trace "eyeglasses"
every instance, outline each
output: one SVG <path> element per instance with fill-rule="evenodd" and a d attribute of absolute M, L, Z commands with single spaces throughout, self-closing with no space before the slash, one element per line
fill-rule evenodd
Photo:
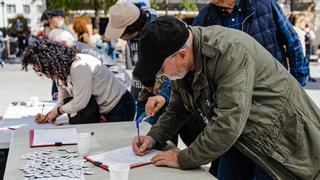
<path fill-rule="evenodd" d="M 167 58 L 169 58 L 174 59 L 179 52 L 183 49 L 186 49 L 188 46 L 187 41 L 181 48 L 174 53 Z M 163 72 L 165 65 L 164 66 L 165 62 L 166 61 L 164 61 L 160 69 L 157 74 L 160 75 L 164 75 L 164 72 Z"/>

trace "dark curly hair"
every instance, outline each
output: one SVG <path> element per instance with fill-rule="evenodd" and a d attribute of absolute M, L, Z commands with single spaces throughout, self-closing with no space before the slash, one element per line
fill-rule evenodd
<path fill-rule="evenodd" d="M 22 70 L 28 71 L 27 67 L 29 64 L 33 66 L 33 68 L 37 73 L 41 73 L 51 79 L 56 80 L 60 80 L 65 85 L 67 85 L 67 78 L 70 74 L 70 69 L 72 63 L 76 58 L 77 51 L 73 48 L 66 47 L 60 43 L 48 40 L 40 40 L 33 42 L 33 44 L 26 49 L 23 55 L 22 62 Z"/>

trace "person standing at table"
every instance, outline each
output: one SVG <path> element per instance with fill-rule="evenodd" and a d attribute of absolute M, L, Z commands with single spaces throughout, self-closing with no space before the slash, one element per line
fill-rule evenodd
<path fill-rule="evenodd" d="M 42 123 L 47 122 L 54 122 L 57 117 L 67 112 L 70 124 L 108 122 L 133 121 L 135 110 L 135 103 L 130 93 L 125 87 L 100 60 L 90 55 L 77 53 L 76 49 L 67 47 L 57 42 L 46 40 L 40 40 L 33 43 L 25 52 L 22 61 L 22 69 L 28 71 L 27 65 L 31 65 L 35 72 L 53 80 L 57 83 L 59 90 L 59 100 L 56 107 L 54 108 L 42 118 Z"/>
<path fill-rule="evenodd" d="M 142 30 L 145 25 L 150 22 L 154 20 L 157 16 L 153 13 L 153 9 L 142 7 L 138 8 L 138 6 L 132 3 L 128 2 L 119 2 L 111 7 L 109 11 L 109 22 L 106 29 L 105 33 L 105 37 L 109 39 L 122 39 L 128 41 L 128 45 L 131 49 L 130 53 L 134 53 L 138 54 L 139 46 L 139 34 Z M 133 96 L 137 102 L 137 120 L 142 119 L 147 116 L 151 117 L 146 120 L 151 124 L 155 124 L 160 115 L 164 112 L 165 108 L 169 101 L 171 88 L 169 80 L 163 76 L 159 76 L 155 77 L 150 81 L 145 81 L 141 83 L 133 75 L 132 81 L 131 92 Z M 152 110 L 148 106 L 153 106 L 156 105 L 157 107 L 156 109 L 152 108 Z"/>
<path fill-rule="evenodd" d="M 111 7 L 109 11 L 109 22 L 106 29 L 105 36 L 114 39 L 120 38 L 124 40 L 128 40 L 134 49 L 138 51 L 140 49 L 138 45 L 139 45 L 140 34 L 143 28 L 149 23 L 156 19 L 156 16 L 153 9 L 143 7 L 139 9 L 138 6 L 129 2 L 120 2 Z M 153 125 L 157 123 L 158 119 L 165 111 L 170 100 L 171 92 L 171 81 L 163 75 L 159 74 L 149 78 L 151 79 L 141 81 L 133 76 L 131 92 L 134 98 L 137 102 L 137 116 L 136 120 L 141 120 L 146 116 L 150 117 L 146 121 Z M 185 145 L 190 145 L 204 128 L 204 124 L 191 121 L 184 125 L 174 137 L 170 139 L 176 145 L 178 141 L 178 133 Z"/>
<path fill-rule="evenodd" d="M 151 148 L 164 147 L 166 141 L 175 135 L 187 122 L 192 121 L 195 116 L 197 121 L 206 125 L 189 147 L 182 150 L 171 150 L 157 154 L 150 160 L 154 165 L 185 169 L 193 169 L 215 160 L 233 147 L 240 151 L 243 155 L 254 162 L 254 175 L 256 180 L 286 179 L 296 179 L 307 180 L 320 178 L 320 111 L 298 82 L 290 74 L 264 47 L 247 34 L 240 31 L 220 26 L 200 27 L 189 26 L 174 17 L 163 16 L 146 25 L 141 35 L 140 50 L 141 57 L 133 72 L 136 77 L 142 80 L 146 80 L 158 73 L 163 74 L 172 81 L 172 92 L 170 101 L 165 112 L 159 119 L 157 124 L 153 126 L 146 136 L 134 137 L 132 144 L 133 151 L 138 155 L 147 154 Z M 232 175 L 224 174 L 226 166 L 220 166 L 224 160 L 220 159 L 218 179 L 229 179 Z M 246 170 L 239 164 L 238 168 Z M 242 179 L 243 175 L 234 179 Z"/>

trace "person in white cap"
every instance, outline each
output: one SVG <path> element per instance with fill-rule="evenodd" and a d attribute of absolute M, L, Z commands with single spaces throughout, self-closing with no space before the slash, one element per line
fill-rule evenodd
<path fill-rule="evenodd" d="M 156 17 L 155 11 L 150 8 L 146 8 L 141 4 L 135 4 L 128 2 L 119 2 L 110 8 L 109 13 L 109 22 L 106 29 L 105 37 L 109 39 L 116 39 L 120 38 L 128 41 L 128 45 L 130 50 L 131 57 L 138 57 L 138 45 L 139 41 L 138 38 L 140 33 L 145 25 L 149 22 L 153 21 Z M 163 76 L 159 76 L 147 82 L 139 82 L 133 75 L 133 80 L 131 90 L 133 96 L 137 102 L 137 120 L 140 120 L 147 116 L 150 117 L 146 120 L 152 125 L 156 123 L 160 115 L 164 112 L 165 108 L 169 101 L 170 97 L 171 88 L 169 80 Z M 148 108 L 150 107 L 157 107 L 155 108 Z"/>

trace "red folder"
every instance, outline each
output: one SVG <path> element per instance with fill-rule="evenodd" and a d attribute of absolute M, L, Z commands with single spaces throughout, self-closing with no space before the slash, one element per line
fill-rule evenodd
<path fill-rule="evenodd" d="M 108 166 L 100 162 L 96 161 L 94 161 L 87 156 L 84 156 L 84 160 L 85 159 L 96 166 L 101 168 L 109 172 Z M 146 163 L 143 163 L 130 165 L 130 169 L 131 169 L 143 166 L 150 164 L 152 163 L 150 162 Z"/>
<path fill-rule="evenodd" d="M 46 144 L 38 145 L 34 145 L 34 129 L 31 129 L 30 132 L 30 147 L 32 148 L 39 147 L 43 147 L 56 146 L 71 145 L 76 145 L 76 143 L 64 144 L 61 142 L 57 142 L 54 144 Z"/>

